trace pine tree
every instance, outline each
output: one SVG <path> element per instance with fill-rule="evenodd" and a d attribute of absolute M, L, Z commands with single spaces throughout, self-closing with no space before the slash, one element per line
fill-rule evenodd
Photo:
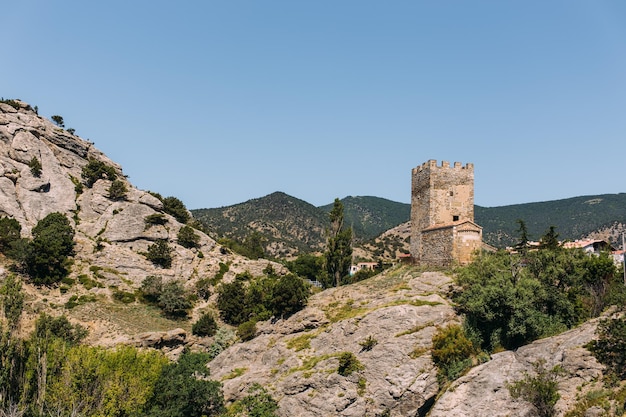
<path fill-rule="evenodd" d="M 343 278 L 348 275 L 352 259 L 352 228 L 344 228 L 344 212 L 343 205 L 340 200 L 336 198 L 332 209 L 329 215 L 330 221 L 330 227 L 327 231 L 328 235 L 327 249 L 324 255 L 325 259 L 325 268 L 327 276 L 323 283 L 325 287 L 329 287 L 333 285 L 340 286 Z"/>

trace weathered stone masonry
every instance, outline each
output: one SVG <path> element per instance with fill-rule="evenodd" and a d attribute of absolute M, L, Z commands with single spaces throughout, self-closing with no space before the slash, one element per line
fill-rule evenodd
<path fill-rule="evenodd" d="M 439 167 L 436 160 L 430 160 L 412 170 L 411 229 L 411 255 L 415 263 L 438 266 L 446 266 L 454 263 L 465 264 L 471 262 L 473 253 L 482 247 L 482 228 L 474 222 L 474 165 L 468 162 L 464 167 L 459 161 L 452 166 L 444 160 Z"/>

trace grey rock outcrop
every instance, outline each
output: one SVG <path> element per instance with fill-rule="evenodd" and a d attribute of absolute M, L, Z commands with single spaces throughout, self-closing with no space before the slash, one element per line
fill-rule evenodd
<path fill-rule="evenodd" d="M 162 201 L 149 192 L 137 189 L 124 176 L 122 168 L 88 142 L 41 117 L 26 103 L 14 101 L 14 106 L 0 102 L 0 215 L 14 218 L 22 225 L 22 236 L 28 237 L 38 221 L 53 212 L 60 212 L 68 218 L 76 230 L 74 263 L 71 274 L 72 278 L 85 277 L 97 281 L 98 287 L 87 289 L 77 285 L 65 295 L 61 294 L 57 301 L 63 303 L 72 295 L 88 294 L 108 297 L 111 289 L 134 291 L 148 275 L 160 275 L 165 280 L 181 280 L 190 290 L 198 279 L 214 276 L 220 269 L 220 263 L 229 264 L 230 268 L 223 279 L 228 282 L 238 273 L 248 271 L 254 275 L 260 275 L 269 262 L 265 260 L 252 261 L 220 249 L 215 241 L 200 231 L 195 232 L 199 238 L 198 247 L 189 249 L 177 244 L 177 235 L 182 225 L 172 216 L 164 212 Z M 119 180 L 123 181 L 128 191 L 123 199 L 114 200 L 109 197 L 110 180 L 100 178 L 90 187 L 85 184 L 82 173 L 91 158 L 113 168 Z M 153 265 L 144 255 L 150 245 L 159 239 L 165 239 L 172 250 L 172 267 L 164 268 Z M 102 328 L 91 332 L 109 340 L 132 335 L 116 334 L 104 335 L 102 329 L 114 328 L 123 333 L 120 326 L 107 326 L 108 317 L 99 317 L 97 322 L 87 323 L 93 331 L 98 325 Z M 145 221 L 146 217 L 159 214 L 166 224 L 148 226 Z M 29 164 L 35 157 L 41 166 L 40 176 L 33 172 Z M 275 270 L 280 274 L 286 269 L 280 264 L 272 263 Z"/>

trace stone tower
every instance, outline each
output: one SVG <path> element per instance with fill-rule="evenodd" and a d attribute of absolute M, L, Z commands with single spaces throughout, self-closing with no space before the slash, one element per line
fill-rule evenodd
<path fill-rule="evenodd" d="M 454 263 L 463 264 L 471 262 L 473 253 L 482 247 L 482 228 L 474 223 L 474 165 L 468 162 L 464 167 L 457 161 L 452 167 L 444 160 L 439 167 L 436 160 L 430 160 L 412 170 L 411 227 L 411 256 L 416 263 L 437 266 L 447 266 Z"/>

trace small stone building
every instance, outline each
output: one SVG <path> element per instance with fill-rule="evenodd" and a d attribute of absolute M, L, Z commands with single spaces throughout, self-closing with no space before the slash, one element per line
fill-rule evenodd
<path fill-rule="evenodd" d="M 482 228 L 474 222 L 474 167 L 470 162 L 463 166 L 458 161 L 452 166 L 444 160 L 439 167 L 436 160 L 430 160 L 412 170 L 411 227 L 411 237 L 410 252 L 414 263 L 436 266 L 448 266 L 454 264 L 466 264 L 471 262 L 473 254 L 482 248 Z"/>

